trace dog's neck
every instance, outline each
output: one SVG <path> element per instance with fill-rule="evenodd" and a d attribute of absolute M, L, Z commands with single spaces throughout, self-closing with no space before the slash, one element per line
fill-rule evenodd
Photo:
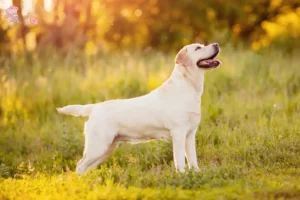
<path fill-rule="evenodd" d="M 173 82 L 173 81 L 178 83 L 179 84 L 185 84 L 189 85 L 190 88 L 196 92 L 197 96 L 201 97 L 203 92 L 204 80 L 204 72 L 202 71 L 196 71 L 196 73 L 194 72 L 189 71 L 186 67 L 179 64 L 176 64 L 169 80 Z"/>

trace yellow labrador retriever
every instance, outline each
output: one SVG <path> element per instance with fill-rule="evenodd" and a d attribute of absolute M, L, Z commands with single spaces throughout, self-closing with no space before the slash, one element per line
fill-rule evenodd
<path fill-rule="evenodd" d="M 88 168 L 93 169 L 106 160 L 113 152 L 120 142 L 128 142 L 135 143 L 147 141 L 155 139 L 172 139 L 173 145 L 174 162 L 177 171 L 184 172 L 185 168 L 185 155 L 188 162 L 189 168 L 199 171 L 197 160 L 195 144 L 195 136 L 201 117 L 201 97 L 203 92 L 204 80 L 204 74 L 207 70 L 216 68 L 222 63 L 215 58 L 221 49 L 217 43 L 211 44 L 206 46 L 194 43 L 183 47 L 176 56 L 175 61 L 175 67 L 169 79 L 159 87 L 148 94 L 139 97 L 128 99 L 112 100 L 95 104 L 81 105 L 71 105 L 57 109 L 59 113 L 77 116 L 90 116 L 84 127 L 85 139 L 85 147 L 83 157 L 78 163 L 76 168 L 77 174 L 83 174 Z"/>

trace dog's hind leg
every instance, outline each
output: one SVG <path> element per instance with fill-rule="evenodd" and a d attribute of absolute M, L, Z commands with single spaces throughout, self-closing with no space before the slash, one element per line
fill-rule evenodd
<path fill-rule="evenodd" d="M 89 169 L 94 169 L 100 164 L 104 162 L 113 152 L 117 147 L 119 143 L 120 142 L 113 142 L 106 152 L 101 156 L 100 155 L 99 159 L 89 166 Z"/>
<path fill-rule="evenodd" d="M 115 136 L 113 132 L 115 131 L 111 129 L 111 128 L 104 125 L 102 127 L 98 125 L 94 127 L 90 128 L 88 128 L 86 123 L 85 130 L 85 147 L 84 154 L 83 158 L 79 161 L 76 167 L 76 172 L 79 174 L 83 174 L 90 166 L 90 168 L 94 168 L 100 163 L 104 161 L 113 151 L 116 148 L 117 144 L 114 144 L 113 141 Z"/>

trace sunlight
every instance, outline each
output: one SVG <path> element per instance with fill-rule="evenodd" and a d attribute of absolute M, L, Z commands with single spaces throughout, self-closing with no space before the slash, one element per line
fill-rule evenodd
<path fill-rule="evenodd" d="M 52 0 L 44 0 L 44 5 L 45 9 L 47 12 L 51 12 L 52 10 Z"/>
<path fill-rule="evenodd" d="M 12 5 L 12 0 L 0 0 L 0 8 L 5 9 L 6 9 L 10 6 Z"/>
<path fill-rule="evenodd" d="M 22 1 L 23 5 L 22 14 L 25 15 L 26 15 L 31 12 L 33 12 L 34 7 L 33 6 L 33 0 L 24 0 Z"/>

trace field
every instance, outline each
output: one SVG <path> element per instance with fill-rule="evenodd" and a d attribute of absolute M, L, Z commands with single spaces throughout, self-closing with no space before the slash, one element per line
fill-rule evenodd
<path fill-rule="evenodd" d="M 300 91 L 299 54 L 290 54 L 274 49 L 269 49 L 258 53 L 245 49 L 227 46 L 222 49 L 219 59 L 224 63 L 220 68 L 206 73 L 205 88 L 202 100 L 202 119 L 197 136 L 197 147 L 198 161 L 201 172 L 187 172 L 183 174 L 176 173 L 173 164 L 171 141 L 158 141 L 134 145 L 128 144 L 121 144 L 111 157 L 96 170 L 80 177 L 74 173 L 76 162 L 81 158 L 83 149 L 83 124 L 86 118 L 58 115 L 55 108 L 69 104 L 82 104 L 93 103 L 110 99 L 135 97 L 149 92 L 167 79 L 173 68 L 175 52 L 165 54 L 158 52 L 143 53 L 121 52 L 113 54 L 103 53 L 93 57 L 88 57 L 81 54 L 70 54 L 64 57 L 52 52 L 40 57 L 33 55 L 31 65 L 23 57 L 1 58 L 0 77 L 0 199 L 300 199 Z"/>

